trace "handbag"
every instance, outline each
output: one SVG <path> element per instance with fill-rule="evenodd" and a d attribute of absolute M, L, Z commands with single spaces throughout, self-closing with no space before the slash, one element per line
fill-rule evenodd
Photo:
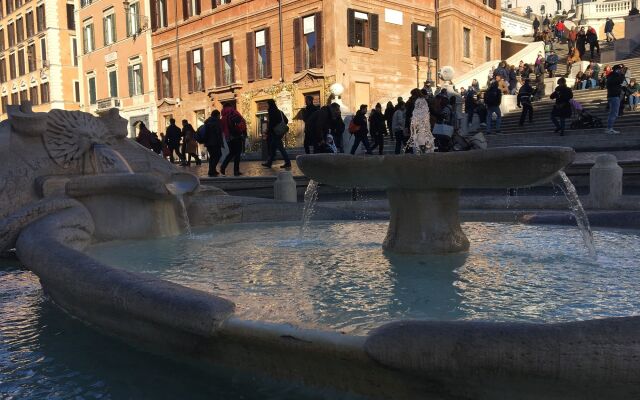
<path fill-rule="evenodd" d="M 453 126 L 445 124 L 435 124 L 433 131 L 433 135 L 443 135 L 448 137 L 452 137 L 454 129 Z"/>
<path fill-rule="evenodd" d="M 289 130 L 289 126 L 285 123 L 285 119 L 284 115 L 281 110 L 281 115 L 282 117 L 281 122 L 276 125 L 273 129 L 274 134 L 278 137 L 283 137 Z"/>

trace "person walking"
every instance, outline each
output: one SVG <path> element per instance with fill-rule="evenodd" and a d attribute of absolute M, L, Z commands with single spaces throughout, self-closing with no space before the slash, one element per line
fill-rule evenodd
<path fill-rule="evenodd" d="M 593 27 L 588 27 L 588 29 L 586 35 L 586 40 L 590 47 L 591 59 L 594 59 L 595 55 L 594 54 L 594 50 L 597 50 L 597 54 L 600 55 L 600 51 L 597 33 Z M 580 53 L 583 54 L 585 53 Z"/>
<path fill-rule="evenodd" d="M 615 35 L 613 33 L 614 25 L 615 25 L 613 21 L 610 17 L 607 17 L 606 20 L 605 24 L 604 31 L 606 37 L 606 41 L 608 42 L 612 41 L 616 41 Z"/>
<path fill-rule="evenodd" d="M 615 121 L 619 115 L 622 91 L 622 85 L 624 81 L 624 74 L 622 73 L 620 65 L 616 65 L 606 79 L 607 99 L 609 110 L 607 125 L 607 134 L 619 134 L 620 132 L 613 129 Z"/>
<path fill-rule="evenodd" d="M 392 103 L 393 102 L 389 101 L 386 106 L 386 108 L 384 112 L 384 117 L 387 127 L 387 132 L 392 140 L 394 139 L 392 127 L 393 117 L 393 116 L 395 112 L 395 108 Z"/>
<path fill-rule="evenodd" d="M 534 94 L 534 89 L 531 87 L 529 79 L 525 79 L 523 85 L 520 89 L 517 96 L 517 107 L 522 109 L 522 111 L 519 122 L 519 126 L 523 126 L 528 114 L 529 123 L 533 123 L 533 115 L 532 98 Z"/>
<path fill-rule="evenodd" d="M 137 121 L 138 129 L 138 134 L 136 138 L 136 142 L 149 149 L 153 149 L 152 141 L 154 136 L 146 127 L 146 125 L 141 121 Z"/>
<path fill-rule="evenodd" d="M 499 84 L 502 78 L 499 74 L 490 86 L 485 93 L 484 101 L 487 109 L 486 124 L 486 132 L 488 135 L 492 133 L 492 126 L 493 114 L 496 114 L 496 133 L 500 133 L 501 119 L 501 112 L 500 108 L 502 96 L 502 92 L 499 87 Z"/>
<path fill-rule="evenodd" d="M 544 72 L 545 58 L 542 52 L 539 52 L 535 61 L 534 66 L 534 72 L 536 76 L 537 77 L 541 75 L 544 75 Z"/>
<path fill-rule="evenodd" d="M 281 155 L 285 163 L 279 167 L 284 168 L 291 168 L 291 163 L 283 142 L 283 138 L 289 128 L 285 128 L 288 124 L 288 119 L 278 107 L 273 99 L 267 100 L 268 110 L 267 139 L 270 144 L 270 153 L 269 158 L 266 162 L 262 164 L 264 167 L 271 168 L 272 164 L 275 159 L 276 151 L 280 151 Z"/>
<path fill-rule="evenodd" d="M 371 112 L 369 118 L 369 124 L 370 134 L 372 138 L 373 144 L 371 148 L 372 151 L 378 147 L 379 156 L 383 154 L 384 141 L 384 137 L 386 134 L 386 125 L 384 115 L 382 112 L 382 108 L 380 103 L 377 103 L 374 108 Z"/>
<path fill-rule="evenodd" d="M 471 85 L 466 92 L 464 97 L 464 101 L 465 111 L 467 118 L 467 126 L 471 126 L 473 119 L 474 111 L 475 113 L 476 103 L 477 91 L 473 85 Z"/>
<path fill-rule="evenodd" d="M 557 82 L 557 86 L 554 92 L 550 96 L 551 99 L 555 99 L 555 104 L 552 110 L 551 120 L 556 128 L 554 133 L 559 133 L 561 136 L 564 135 L 565 127 L 565 120 L 571 117 L 572 111 L 570 101 L 573 97 L 572 90 L 568 87 L 567 87 L 565 78 L 559 78 Z"/>
<path fill-rule="evenodd" d="M 174 151 L 178 158 L 180 163 L 184 163 L 184 154 L 180 152 L 181 143 L 182 137 L 182 132 L 180 128 L 176 126 L 176 122 L 174 118 L 170 118 L 170 124 L 166 130 L 166 134 L 165 138 L 166 144 L 169 150 L 169 154 L 170 162 L 173 163 L 175 162 L 174 155 Z"/>
<path fill-rule="evenodd" d="M 223 140 L 224 140 L 223 136 L 219 110 L 214 109 L 211 114 L 210 118 L 205 121 L 205 135 L 204 142 L 209 155 L 208 165 L 209 163 L 208 172 L 208 177 L 214 177 L 219 175 L 216 168 L 222 154 Z"/>
<path fill-rule="evenodd" d="M 197 141 L 195 137 L 196 133 L 194 129 L 187 119 L 183 119 L 182 121 L 183 129 L 182 127 L 183 139 L 183 153 L 185 157 L 185 163 L 182 165 L 190 166 L 192 156 L 195 160 L 196 165 L 201 165 L 201 161 L 198 154 L 198 145 Z"/>
<path fill-rule="evenodd" d="M 556 70 L 557 70 L 557 65 L 559 61 L 559 59 L 555 51 L 551 50 L 548 55 L 547 54 L 545 65 L 546 63 L 546 69 L 548 72 L 548 76 L 549 78 L 553 78 Z"/>
<path fill-rule="evenodd" d="M 318 111 L 319 107 L 314 104 L 312 96 L 305 96 L 305 108 L 303 112 L 303 120 L 305 124 L 304 133 L 304 143 L 303 141 L 304 149 L 306 154 L 311 154 L 311 147 L 317 145 L 317 143 L 312 143 L 312 127 L 308 127 L 308 122 L 310 117 L 317 111 Z"/>
<path fill-rule="evenodd" d="M 587 41 L 585 28 L 581 27 L 577 34 L 576 39 L 576 47 L 579 51 L 582 57 L 586 54 L 586 45 Z"/>
<path fill-rule="evenodd" d="M 540 22 L 536 16 L 532 24 L 532 25 L 534 32 L 534 37 L 537 36 L 538 32 L 540 28 Z"/>
<path fill-rule="evenodd" d="M 402 150 L 406 145 L 408 138 L 408 132 L 405 127 L 405 102 L 399 102 L 396 107 L 396 111 L 394 113 L 392 125 L 392 130 L 393 130 L 396 142 L 395 149 L 395 154 L 400 154 Z"/>
<path fill-rule="evenodd" d="M 367 109 L 367 105 L 362 104 L 356 114 L 355 114 L 351 123 L 357 126 L 357 130 L 353 133 L 355 138 L 354 142 L 352 146 L 350 154 L 354 155 L 358 148 L 361 142 L 365 146 L 366 154 L 372 154 L 367 136 L 368 132 L 366 116 Z"/>
<path fill-rule="evenodd" d="M 572 26 L 567 35 L 568 41 L 568 51 L 571 51 L 574 47 L 575 49 L 576 45 L 577 37 L 578 33 L 575 26 Z"/>
<path fill-rule="evenodd" d="M 332 136 L 334 145 L 335 145 L 337 152 L 344 153 L 343 141 L 343 137 L 345 130 L 345 125 L 341 114 L 340 105 L 337 103 L 332 103 L 329 107 L 330 116 L 330 120 L 328 124 L 328 135 Z"/>
<path fill-rule="evenodd" d="M 220 168 L 220 173 L 224 176 L 227 165 L 233 160 L 234 164 L 234 176 L 239 176 L 243 174 L 240 171 L 240 161 L 243 148 L 243 144 L 247 134 L 246 123 L 242 115 L 229 104 L 223 106 L 221 123 L 223 134 L 225 138 L 229 152 L 223 161 Z"/>

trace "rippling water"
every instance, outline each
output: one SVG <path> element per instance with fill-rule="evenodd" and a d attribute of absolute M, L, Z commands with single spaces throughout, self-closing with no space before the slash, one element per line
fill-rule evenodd
<path fill-rule="evenodd" d="M 597 262 L 592 260 L 583 245 L 579 231 L 575 227 L 529 226 L 514 224 L 472 223 L 462 225 L 472 244 L 469 254 L 441 256 L 405 256 L 386 254 L 381 248 L 387 222 L 315 222 L 301 238 L 298 225 L 272 224 L 227 225 L 197 232 L 191 237 L 99 245 L 91 251 L 97 258 L 130 270 L 153 274 L 175 282 L 230 298 L 237 304 L 239 317 L 250 319 L 293 323 L 298 325 L 362 334 L 385 322 L 403 318 L 446 320 L 459 319 L 548 322 L 640 314 L 640 237 L 638 232 L 595 231 L 595 241 L 600 256 Z"/>
<path fill-rule="evenodd" d="M 210 367 L 188 365 L 159 356 L 144 353 L 116 340 L 98 333 L 60 311 L 44 296 L 36 276 L 19 268 L 17 263 L 0 259 L 0 400 L 114 399 L 152 400 L 163 399 L 252 399 L 260 400 L 279 399 L 347 399 L 344 394 L 319 392 L 293 385 L 278 383 L 248 375 Z"/>

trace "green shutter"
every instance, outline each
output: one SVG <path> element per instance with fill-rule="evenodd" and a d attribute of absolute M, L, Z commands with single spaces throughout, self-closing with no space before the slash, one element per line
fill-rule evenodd
<path fill-rule="evenodd" d="M 133 67 L 134 66 L 128 66 L 128 79 L 129 95 L 130 97 L 134 95 L 135 94 L 134 79 L 133 72 L 134 74 Z"/>

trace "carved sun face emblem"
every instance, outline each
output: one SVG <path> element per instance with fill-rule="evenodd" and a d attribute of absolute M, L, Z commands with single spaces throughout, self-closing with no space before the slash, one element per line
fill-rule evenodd
<path fill-rule="evenodd" d="M 64 168 L 68 168 L 78 162 L 86 152 L 90 150 L 93 144 L 109 144 L 113 139 L 106 127 L 99 119 L 87 113 L 76 111 L 53 110 L 48 113 L 47 129 L 43 136 L 44 144 L 49 156 L 59 165 Z"/>

